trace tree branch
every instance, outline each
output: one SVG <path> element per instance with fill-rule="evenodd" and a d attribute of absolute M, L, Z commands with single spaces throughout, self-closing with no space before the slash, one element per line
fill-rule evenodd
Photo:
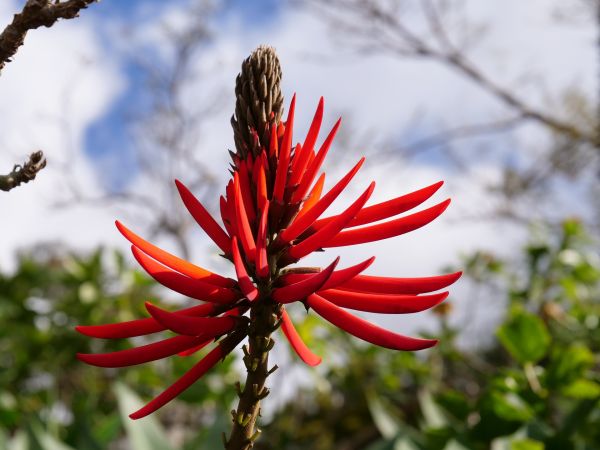
<path fill-rule="evenodd" d="M 38 172 L 42 170 L 46 165 L 46 160 L 42 151 L 38 151 L 31 154 L 28 160 L 23 166 L 19 165 L 15 165 L 12 171 L 6 175 L 0 175 L 0 190 L 9 191 L 23 183 L 27 183 L 35 178 Z"/>
<path fill-rule="evenodd" d="M 28 0 L 20 13 L 14 15 L 13 20 L 4 30 L 0 35 L 0 72 L 16 53 L 18 49 L 23 43 L 28 31 L 42 26 L 51 27 L 54 23 L 60 19 L 69 19 L 77 17 L 80 10 L 84 9 L 97 0 L 70 0 L 61 2 L 57 1 L 53 3 L 49 0 Z"/>

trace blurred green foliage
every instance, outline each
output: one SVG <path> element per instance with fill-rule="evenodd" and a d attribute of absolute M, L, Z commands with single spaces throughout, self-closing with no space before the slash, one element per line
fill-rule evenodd
<path fill-rule="evenodd" d="M 307 380 L 290 401 L 264 419 L 263 438 L 256 444 L 257 449 L 416 450 L 591 450 L 600 448 L 600 262 L 597 242 L 591 241 L 578 221 L 568 219 L 559 230 L 539 227 L 521 253 L 506 261 L 481 251 L 464 260 L 465 275 L 461 283 L 492 287 L 503 303 L 492 302 L 500 319 L 494 327 L 480 331 L 476 345 L 461 345 L 464 330 L 456 323 L 451 300 L 437 307 L 432 320 L 438 321 L 440 344 L 430 351 L 418 353 L 393 352 L 360 342 L 311 314 L 298 327 L 312 349 L 328 356 L 320 368 L 305 370 Z M 0 275 L 0 447 L 19 450 L 117 449 L 156 450 L 221 448 L 220 433 L 229 428 L 228 411 L 234 400 L 237 375 L 230 358 L 156 416 L 133 423 L 125 416 L 141 404 L 136 395 L 148 400 L 191 366 L 197 357 L 175 358 L 120 370 L 91 368 L 73 358 L 76 352 L 99 352 L 125 348 L 140 342 L 94 340 L 78 335 L 73 329 L 76 324 L 96 324 L 145 317 L 144 302 L 150 299 L 161 302 L 161 292 L 150 278 L 125 264 L 122 254 L 102 250 L 83 256 L 40 247 L 22 255 L 14 273 Z M 476 298 L 483 305 L 490 299 Z"/>
<path fill-rule="evenodd" d="M 481 336 L 480 344 L 466 348 L 458 342 L 462 330 L 450 321 L 451 303 L 438 307 L 436 314 L 441 330 L 440 345 L 425 353 L 395 353 L 372 346 L 366 346 L 331 327 L 323 327 L 319 321 L 307 320 L 300 331 L 314 347 L 318 341 L 326 341 L 326 354 L 337 354 L 338 363 L 324 368 L 319 377 L 279 411 L 263 431 L 268 438 L 258 442 L 258 449 L 373 450 L 477 450 L 481 449 L 508 450 L 591 450 L 600 448 L 600 263 L 597 242 L 591 241 L 578 221 L 566 220 L 558 231 L 540 226 L 520 256 L 510 261 L 503 261 L 487 253 L 477 253 L 466 259 L 463 283 L 493 284 L 504 298 L 505 313 L 490 342 L 487 336 Z"/>
<path fill-rule="evenodd" d="M 60 251 L 56 247 L 40 246 L 22 255 L 13 274 L 0 274 L 0 437 L 0 446 L 40 450 L 63 449 L 55 443 L 60 442 L 78 450 L 97 450 L 111 448 L 158 449 L 163 447 L 146 447 L 142 444 L 119 447 L 127 427 L 130 442 L 136 439 L 136 425 L 130 428 L 131 421 L 120 415 L 114 388 L 116 379 L 132 387 L 147 400 L 165 388 L 196 361 L 197 356 L 187 358 L 179 357 L 119 370 L 90 367 L 75 358 L 76 352 L 103 352 L 127 348 L 144 340 L 98 340 L 79 335 L 73 328 L 79 324 L 97 324 L 129 320 L 148 316 L 143 306 L 146 300 L 160 301 L 155 282 L 146 275 L 127 266 L 121 253 L 100 250 L 85 256 Z M 171 435 L 182 435 L 177 442 L 190 441 L 191 448 L 196 448 L 196 439 L 215 439 L 211 432 L 213 427 L 224 421 L 225 410 L 220 405 L 231 403 L 235 395 L 229 387 L 237 377 L 231 367 L 231 360 L 227 359 L 225 363 L 181 397 L 181 401 L 167 407 L 160 416 Z M 194 402 L 194 407 L 187 406 L 186 401 Z M 122 394 L 121 404 L 129 396 Z M 182 443 L 177 448 L 188 448 Z M 11 435 L 14 440 L 8 445 Z"/>

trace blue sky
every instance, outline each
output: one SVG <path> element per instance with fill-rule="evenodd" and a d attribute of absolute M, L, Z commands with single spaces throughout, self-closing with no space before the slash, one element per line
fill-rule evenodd
<path fill-rule="evenodd" d="M 156 22 L 170 9 L 189 6 L 191 0 L 172 0 L 168 2 L 160 0 L 132 0 L 128 1 L 104 0 L 101 5 L 94 5 L 84 12 L 87 20 L 93 22 L 95 31 L 108 56 L 120 61 L 120 69 L 125 82 L 125 87 L 106 112 L 88 127 L 85 134 L 85 153 L 93 160 L 97 161 L 102 173 L 105 187 L 113 191 L 121 191 L 138 171 L 133 153 L 133 141 L 130 128 L 132 116 L 138 116 L 147 110 L 149 100 L 144 71 L 133 61 L 131 52 L 135 53 L 135 57 L 161 58 L 155 50 L 147 46 L 139 46 L 125 51 L 117 33 L 132 29 L 146 23 Z M 213 29 L 217 30 L 234 20 L 250 33 L 275 21 L 286 6 L 286 1 L 268 0 L 249 1 L 239 0 L 224 1 L 212 20 Z M 108 164 L 113 170 L 105 170 Z M 164 60 L 161 64 L 169 64 Z"/>

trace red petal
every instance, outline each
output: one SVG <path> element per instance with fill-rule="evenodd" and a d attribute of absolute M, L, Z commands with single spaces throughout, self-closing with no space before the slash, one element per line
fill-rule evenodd
<path fill-rule="evenodd" d="M 277 158 L 278 154 L 278 129 L 277 125 L 271 127 L 270 143 L 269 148 L 269 157 L 273 158 Z"/>
<path fill-rule="evenodd" d="M 334 247 L 354 245 L 385 239 L 403 234 L 419 228 L 429 223 L 443 213 L 450 203 L 450 198 L 445 201 L 425 210 L 403 217 L 383 223 L 356 229 L 342 231 L 322 246 L 325 247 Z"/>
<path fill-rule="evenodd" d="M 431 308 L 439 304 L 447 298 L 448 292 L 422 296 L 410 295 L 372 294 L 354 292 L 334 289 L 320 291 L 319 295 L 334 304 L 340 307 L 369 312 L 389 314 L 404 314 L 420 312 Z"/>
<path fill-rule="evenodd" d="M 240 297 L 236 292 L 229 288 L 224 288 L 213 285 L 179 274 L 156 262 L 144 254 L 136 247 L 132 245 L 132 253 L 140 265 L 157 281 L 166 287 L 186 296 L 200 300 L 216 303 L 229 303 L 236 300 Z"/>
<path fill-rule="evenodd" d="M 84 326 L 77 326 L 75 330 L 84 335 L 96 338 L 111 339 L 127 338 L 151 334 L 165 330 L 165 327 L 152 318 L 145 318 L 124 322 L 100 325 Z M 218 306 L 210 303 L 195 306 L 178 311 L 174 314 L 181 315 L 199 317 L 204 317 L 216 313 Z"/>
<path fill-rule="evenodd" d="M 333 221 L 326 226 L 322 228 L 315 233 L 299 243 L 289 248 L 287 254 L 293 259 L 297 260 L 309 254 L 315 250 L 324 246 L 347 224 L 364 205 L 372 193 L 375 185 L 373 181 L 365 192 L 341 214 Z"/>
<path fill-rule="evenodd" d="M 235 193 L 234 182 L 231 178 L 226 187 L 226 212 L 230 222 L 231 236 L 240 234 L 237 228 L 236 212 L 235 199 Z"/>
<path fill-rule="evenodd" d="M 366 341 L 379 346 L 391 349 L 407 351 L 414 351 L 429 348 L 437 344 L 437 340 L 424 339 L 409 337 L 386 330 L 351 314 L 329 302 L 315 293 L 307 298 L 307 304 L 311 307 L 320 315 L 334 325 L 359 338 Z"/>
<path fill-rule="evenodd" d="M 186 207 L 190 213 L 207 234 L 221 249 L 224 253 L 229 254 L 230 250 L 230 238 L 225 232 L 208 212 L 201 203 L 179 180 L 175 180 L 176 185 L 180 195 Z"/>
<path fill-rule="evenodd" d="M 289 169 L 290 157 L 292 142 L 293 127 L 295 104 L 295 93 L 291 102 L 287 120 L 285 126 L 285 130 L 280 149 L 274 187 L 273 199 L 280 203 L 283 203 L 283 195 L 286 184 L 287 174 Z"/>
<path fill-rule="evenodd" d="M 250 301 L 254 301 L 258 295 L 258 290 L 252 282 L 248 274 L 241 256 L 237 242 L 237 238 L 234 236 L 232 240 L 232 249 L 233 259 L 235 270 L 237 275 L 240 288 L 242 292 Z"/>
<path fill-rule="evenodd" d="M 214 337 L 223 334 L 232 330 L 236 326 L 236 321 L 232 316 L 216 317 L 193 317 L 169 312 L 155 306 L 146 301 L 146 309 L 152 316 L 156 320 L 168 329 L 176 333 L 184 335 L 193 336 Z"/>
<path fill-rule="evenodd" d="M 267 256 L 267 233 L 269 202 L 267 199 L 263 207 L 258 230 L 256 250 L 256 261 L 255 263 L 257 275 L 262 278 L 266 278 L 270 272 Z"/>
<path fill-rule="evenodd" d="M 232 224 L 233 224 L 233 219 L 229 215 L 229 209 L 227 201 L 223 196 L 220 196 L 220 211 L 222 220 L 229 235 L 235 234 Z"/>
<path fill-rule="evenodd" d="M 236 284 L 235 280 L 227 278 L 209 271 L 171 254 L 159 248 L 148 242 L 127 228 L 117 220 L 115 223 L 118 229 L 125 238 L 149 256 L 168 267 L 177 271 L 189 277 L 211 284 L 223 287 L 234 287 Z"/>
<path fill-rule="evenodd" d="M 323 172 L 313 187 L 308 197 L 304 202 L 302 210 L 299 211 L 297 218 L 301 217 L 304 213 L 310 209 L 320 198 L 322 193 L 323 188 L 325 179 L 325 174 Z"/>
<path fill-rule="evenodd" d="M 285 243 L 289 243 L 297 237 L 314 223 L 317 218 L 326 210 L 345 188 L 363 164 L 365 158 L 363 157 L 333 188 L 318 201 L 314 205 L 310 206 L 308 210 L 306 205 L 302 208 L 303 214 L 297 218 L 290 226 L 281 232 L 279 239 Z"/>
<path fill-rule="evenodd" d="M 236 209 L 236 228 L 238 232 L 238 236 L 244 250 L 245 255 L 244 259 L 250 261 L 255 254 L 256 250 L 255 243 L 251 227 L 250 226 L 249 219 L 246 212 L 241 194 L 241 191 L 239 182 L 239 178 L 236 171 L 234 175 L 235 211 Z"/>
<path fill-rule="evenodd" d="M 211 338 L 196 346 L 184 351 L 178 353 L 178 356 L 185 357 L 191 356 L 211 343 L 214 339 Z"/>
<path fill-rule="evenodd" d="M 315 274 L 311 274 L 303 280 L 273 290 L 272 297 L 274 301 L 285 304 L 305 299 L 309 295 L 319 290 L 328 280 L 339 261 L 339 256 L 325 269 Z"/>
<path fill-rule="evenodd" d="M 331 289 L 343 284 L 355 277 L 371 265 L 375 258 L 376 257 L 372 257 L 358 264 L 340 270 L 334 271 L 327 281 L 319 290 L 319 292 L 327 289 Z M 287 284 L 296 283 L 311 276 L 311 274 L 303 274 L 291 273 L 283 276 L 282 281 Z"/>
<path fill-rule="evenodd" d="M 430 186 L 402 196 L 398 197 L 394 199 L 363 208 L 357 215 L 346 227 L 353 227 L 385 219 L 407 211 L 414 208 L 427 200 L 443 185 L 443 180 Z M 316 221 L 311 227 L 315 229 L 318 229 L 328 223 L 334 217 L 328 217 Z"/>
<path fill-rule="evenodd" d="M 100 367 L 124 367 L 139 364 L 164 358 L 173 355 L 197 345 L 205 339 L 204 337 L 176 336 L 163 340 L 142 346 L 114 352 L 99 354 L 77 354 L 78 359 L 88 364 Z"/>
<path fill-rule="evenodd" d="M 221 345 L 217 346 L 173 384 L 143 407 L 129 416 L 132 419 L 140 419 L 152 413 L 163 406 L 184 391 L 200 378 L 217 363 L 220 359 L 225 357 L 243 338 L 243 336 L 226 348 Z"/>
<path fill-rule="evenodd" d="M 298 180 L 299 176 L 297 174 L 299 170 L 304 170 L 297 167 L 302 164 L 302 160 L 303 156 L 306 152 L 303 149 L 300 143 L 297 143 L 294 150 L 290 167 L 290 177 L 288 178 L 287 185 L 289 187 L 293 187 L 298 185 Z"/>
<path fill-rule="evenodd" d="M 310 164 L 298 188 L 294 193 L 292 200 L 293 204 L 302 200 L 308 191 L 317 174 L 338 130 L 341 123 L 341 117 L 333 127 L 314 159 Z"/>
<path fill-rule="evenodd" d="M 308 365 L 315 366 L 321 363 L 322 359 L 310 350 L 303 341 L 295 328 L 285 309 L 282 309 L 282 322 L 281 327 L 284 334 L 292 347 L 299 357 Z"/>
<path fill-rule="evenodd" d="M 268 198 L 267 188 L 266 181 L 265 164 L 263 163 L 263 159 L 261 158 L 260 166 L 258 171 L 258 175 L 256 183 L 257 187 L 257 201 L 258 209 L 262 210 Z"/>
<path fill-rule="evenodd" d="M 248 170 L 242 168 L 239 172 L 239 179 L 240 191 L 243 202 L 244 208 L 250 223 L 253 223 L 256 217 L 256 212 L 254 206 L 254 201 L 251 195 L 252 191 L 250 185 L 250 181 L 248 175 Z"/>
<path fill-rule="evenodd" d="M 457 272 L 440 276 L 413 278 L 400 278 L 360 275 L 350 280 L 339 286 L 340 289 L 363 292 L 376 293 L 399 294 L 417 294 L 436 291 L 447 287 L 459 279 L 463 272 Z"/>
<path fill-rule="evenodd" d="M 324 104 L 324 100 L 322 96 L 320 99 L 314 116 L 310 127 L 307 133 L 306 138 L 302 147 L 308 150 L 312 150 L 316 142 L 320 129 L 322 121 L 323 116 Z"/>

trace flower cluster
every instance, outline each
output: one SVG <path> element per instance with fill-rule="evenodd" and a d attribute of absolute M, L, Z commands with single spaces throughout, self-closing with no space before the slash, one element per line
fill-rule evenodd
<path fill-rule="evenodd" d="M 168 330 L 177 335 L 147 345 L 110 353 L 77 355 L 83 362 L 102 367 L 120 367 L 143 363 L 175 355 L 191 355 L 214 342 L 214 348 L 177 381 L 131 417 L 137 419 L 155 411 L 191 385 L 247 337 L 256 337 L 260 311 L 267 308 L 265 352 L 274 344 L 268 334 L 280 327 L 293 349 L 306 364 L 317 365 L 322 360 L 304 344 L 285 309 L 292 303 L 300 303 L 336 326 L 365 341 L 394 350 L 415 351 L 436 345 L 436 340 L 409 337 L 383 329 L 349 312 L 351 310 L 388 314 L 416 313 L 436 306 L 447 297 L 448 292 L 434 293 L 454 283 L 461 273 L 421 278 L 391 278 L 362 274 L 373 262 L 374 256 L 352 266 L 339 268 L 339 257 L 324 268 L 303 268 L 292 265 L 314 252 L 329 248 L 357 245 L 398 236 L 424 226 L 440 215 L 448 206 L 450 199 L 412 214 L 395 217 L 422 204 L 440 188 L 441 182 L 381 203 L 366 206 L 375 186 L 374 182 L 340 214 L 323 216 L 356 175 L 364 162 L 364 157 L 329 190 L 324 192 L 325 175 L 320 170 L 340 125 L 338 120 L 320 146 L 316 144 L 323 117 L 323 98 L 319 103 L 304 142 L 293 145 L 295 98 L 291 102 L 286 122 L 276 120 L 272 111 L 260 133 L 251 128 L 251 142 L 232 156 L 232 176 L 220 201 L 221 226 L 181 182 L 175 181 L 183 203 L 198 224 L 233 264 L 238 279 L 227 278 L 186 261 L 151 244 L 117 221 L 117 228 L 132 245 L 132 252 L 139 264 L 159 283 L 185 296 L 202 301 L 199 305 L 171 313 L 147 302 L 148 318 L 113 324 L 76 327 L 79 332 L 95 338 L 115 339 L 143 336 Z M 246 360 L 249 371 L 259 362 Z"/>

